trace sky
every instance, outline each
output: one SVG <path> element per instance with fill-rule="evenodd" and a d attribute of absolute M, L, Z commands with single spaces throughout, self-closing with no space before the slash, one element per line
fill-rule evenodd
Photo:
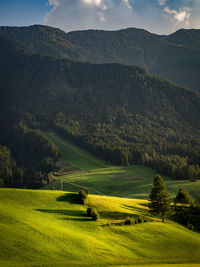
<path fill-rule="evenodd" d="M 142 28 L 154 33 L 161 34 L 169 34 L 181 28 L 196 28 L 200 29 L 200 0 L 0 0 L 0 26 L 26 26 L 36 24 L 41 24 L 59 28 L 67 32 L 77 30 L 94 29 L 115 30 L 133 27 Z"/>

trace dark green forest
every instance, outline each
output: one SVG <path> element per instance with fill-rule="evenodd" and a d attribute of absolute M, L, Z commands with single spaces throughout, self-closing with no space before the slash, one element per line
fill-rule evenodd
<path fill-rule="evenodd" d="M 43 136 L 42 131 L 52 130 L 77 145 L 84 148 L 100 158 L 119 165 L 142 164 L 150 166 L 159 172 L 178 179 L 200 179 L 200 97 L 199 93 L 179 86 L 147 73 L 143 68 L 118 64 L 98 64 L 74 62 L 68 59 L 59 59 L 30 52 L 13 40 L 0 34 L 0 103 L 1 107 L 0 118 L 0 159 L 4 167 L 0 170 L 1 185 L 20 187 L 37 187 L 51 181 L 51 172 L 55 170 L 55 163 L 59 156 L 59 152 L 50 141 Z"/>
<path fill-rule="evenodd" d="M 150 74 L 154 74 L 177 83 L 184 86 L 200 91 L 200 78 L 199 74 L 200 66 L 200 30 L 193 29 L 189 30 L 182 29 L 170 35 L 156 35 L 142 29 L 132 28 L 116 31 L 89 30 L 85 31 L 78 31 L 66 33 L 58 29 L 46 26 L 38 25 L 34 25 L 29 27 L 0 27 L 0 32 L 16 40 L 29 50 L 35 52 L 46 55 L 62 58 L 69 58 L 76 61 L 99 63 L 120 63 L 130 65 L 137 65 L 146 69 Z"/>

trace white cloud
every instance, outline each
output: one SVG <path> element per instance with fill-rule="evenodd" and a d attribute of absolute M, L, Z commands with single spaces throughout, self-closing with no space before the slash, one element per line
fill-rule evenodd
<path fill-rule="evenodd" d="M 167 34 L 178 29 L 183 27 L 187 28 L 191 27 L 196 28 L 200 28 L 200 21 L 199 17 L 200 11 L 200 0 L 177 0 L 179 1 L 171 0 L 48 0 L 48 4 L 53 8 L 45 15 L 44 24 L 60 28 L 67 32 L 76 30 L 95 29 L 113 30 L 131 27 L 143 28 L 152 32 L 163 34 Z"/>
<path fill-rule="evenodd" d="M 129 27 L 134 27 L 134 20 L 133 10 L 130 1 L 134 0 L 49 0 L 48 2 L 53 8 L 45 15 L 44 23 L 48 25 L 58 27 L 66 31 L 80 30 L 87 29 L 110 29 L 110 30 Z"/>
<path fill-rule="evenodd" d="M 102 0 L 83 0 L 83 4 L 84 3 L 87 5 L 91 5 L 100 6 L 102 4 Z"/>
<path fill-rule="evenodd" d="M 106 20 L 103 13 L 99 12 L 96 13 L 96 14 L 98 18 L 100 23 L 104 23 Z"/>
<path fill-rule="evenodd" d="M 178 11 L 174 9 L 170 9 L 169 7 L 165 7 L 164 10 L 164 12 L 170 16 L 171 22 L 173 22 L 181 24 L 183 26 L 187 26 L 191 23 L 189 22 L 191 15 L 191 9 L 187 7 L 180 8 Z"/>
<path fill-rule="evenodd" d="M 123 1 L 127 6 L 127 7 L 131 9 L 132 8 L 129 2 L 129 0 L 123 0 Z"/>

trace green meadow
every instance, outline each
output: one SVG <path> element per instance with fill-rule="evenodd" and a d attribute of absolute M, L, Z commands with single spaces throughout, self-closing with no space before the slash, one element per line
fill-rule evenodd
<path fill-rule="evenodd" d="M 77 167 L 81 170 L 86 170 L 109 167 L 108 166 L 108 164 L 103 161 L 100 160 L 93 156 L 85 150 L 81 149 L 74 145 L 61 138 L 56 134 L 51 132 L 52 133 L 45 133 L 47 132 L 43 133 L 50 139 L 52 143 L 53 143 L 60 149 L 61 155 L 60 162 L 64 165 L 70 165 L 76 167 Z"/>
<path fill-rule="evenodd" d="M 157 173 L 150 168 L 139 165 L 123 167 L 121 166 L 110 166 L 98 159 L 94 157 L 87 152 L 67 142 L 54 133 L 46 134 L 55 145 L 58 146 L 61 152 L 61 157 L 60 161 L 65 164 L 75 165 L 84 172 L 77 172 L 65 175 L 59 176 L 56 181 L 44 187 L 44 189 L 48 189 L 53 185 L 57 190 L 61 190 L 61 180 L 62 178 L 63 190 L 66 191 L 76 192 L 83 187 L 89 187 L 92 194 L 97 194 L 142 199 L 148 199 L 148 196 L 152 187 L 153 181 Z M 163 176 L 168 192 L 173 199 L 180 188 L 186 188 L 187 190 L 195 201 L 200 201 L 200 181 L 192 182 L 189 180 L 177 180 L 164 176 Z"/>
<path fill-rule="evenodd" d="M 0 234 L 0 266 L 117 266 L 137 265 L 148 266 L 163 266 L 164 263 L 173 264 L 184 263 L 180 266 L 190 266 L 193 262 L 196 267 L 200 261 L 200 235 L 172 222 L 164 224 L 157 219 L 154 219 L 150 222 L 127 226 L 118 225 L 117 223 L 123 221 L 127 216 L 131 217 L 137 215 L 148 216 L 145 200 L 138 200 L 132 199 L 93 195 L 89 195 L 88 204 L 97 208 L 101 218 L 97 221 L 91 221 L 86 214 L 87 205 L 81 205 L 76 203 L 76 194 L 56 191 L 0 189 L 0 204 L 1 216 L 0 225 L 1 229 Z"/>
<path fill-rule="evenodd" d="M 168 220 L 167 223 L 162 223 L 160 219 L 150 216 L 147 207 L 147 199 L 156 173 L 152 169 L 142 166 L 112 166 L 94 157 L 85 151 L 65 141 L 52 132 L 47 135 L 55 145 L 59 147 L 61 152 L 60 166 L 64 169 L 64 165 L 72 168 L 72 172 L 61 176 L 57 176 L 55 181 L 39 190 L 7 189 L 0 189 L 0 266 L 4 267 L 11 266 L 35 266 L 108 266 L 123 267 L 128 266 L 169 267 L 173 266 L 190 267 L 200 266 L 200 234 L 192 231 L 174 222 Z M 186 188 L 195 200 L 199 200 L 200 182 L 192 182 L 184 180 L 173 180 L 164 176 L 168 191 L 173 198 L 179 188 Z M 85 205 L 78 204 L 77 193 L 83 187 L 89 187 L 90 193 Z M 128 218 L 138 218 L 138 216 L 145 217 L 148 222 L 131 225 L 124 225 L 123 222 Z M 95 207 L 100 216 L 99 220 L 93 221 L 86 214 L 87 207 Z M 64 191 L 59 191 L 62 182 Z M 58 190 L 49 190 L 53 186 Z"/>

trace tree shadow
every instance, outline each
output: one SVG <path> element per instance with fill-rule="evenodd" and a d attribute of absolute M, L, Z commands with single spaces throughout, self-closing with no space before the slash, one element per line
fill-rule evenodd
<path fill-rule="evenodd" d="M 78 198 L 78 194 L 74 193 L 68 193 L 66 194 L 65 194 L 61 196 L 59 196 L 56 200 L 60 202 L 67 202 L 71 204 L 80 204 L 80 199 Z"/>
<path fill-rule="evenodd" d="M 100 213 L 99 211 L 100 218 L 105 219 L 114 219 L 119 220 L 126 219 L 127 217 L 134 218 L 138 216 L 135 214 L 133 214 L 125 212 L 109 211 L 110 212 L 106 211 L 101 211 Z"/>
<path fill-rule="evenodd" d="M 148 211 L 147 213 L 147 210 L 145 210 L 142 208 L 137 207 L 123 204 L 123 206 L 129 210 L 135 211 L 140 213 L 140 215 L 147 215 Z"/>
<path fill-rule="evenodd" d="M 71 216 L 75 218 L 67 218 L 63 217 L 59 219 L 64 220 L 82 221 L 87 221 L 91 220 L 91 219 L 87 217 L 86 212 L 81 210 L 69 210 L 63 209 L 65 210 L 59 209 L 35 209 L 36 211 L 52 214 L 58 214 L 64 216 Z"/>

